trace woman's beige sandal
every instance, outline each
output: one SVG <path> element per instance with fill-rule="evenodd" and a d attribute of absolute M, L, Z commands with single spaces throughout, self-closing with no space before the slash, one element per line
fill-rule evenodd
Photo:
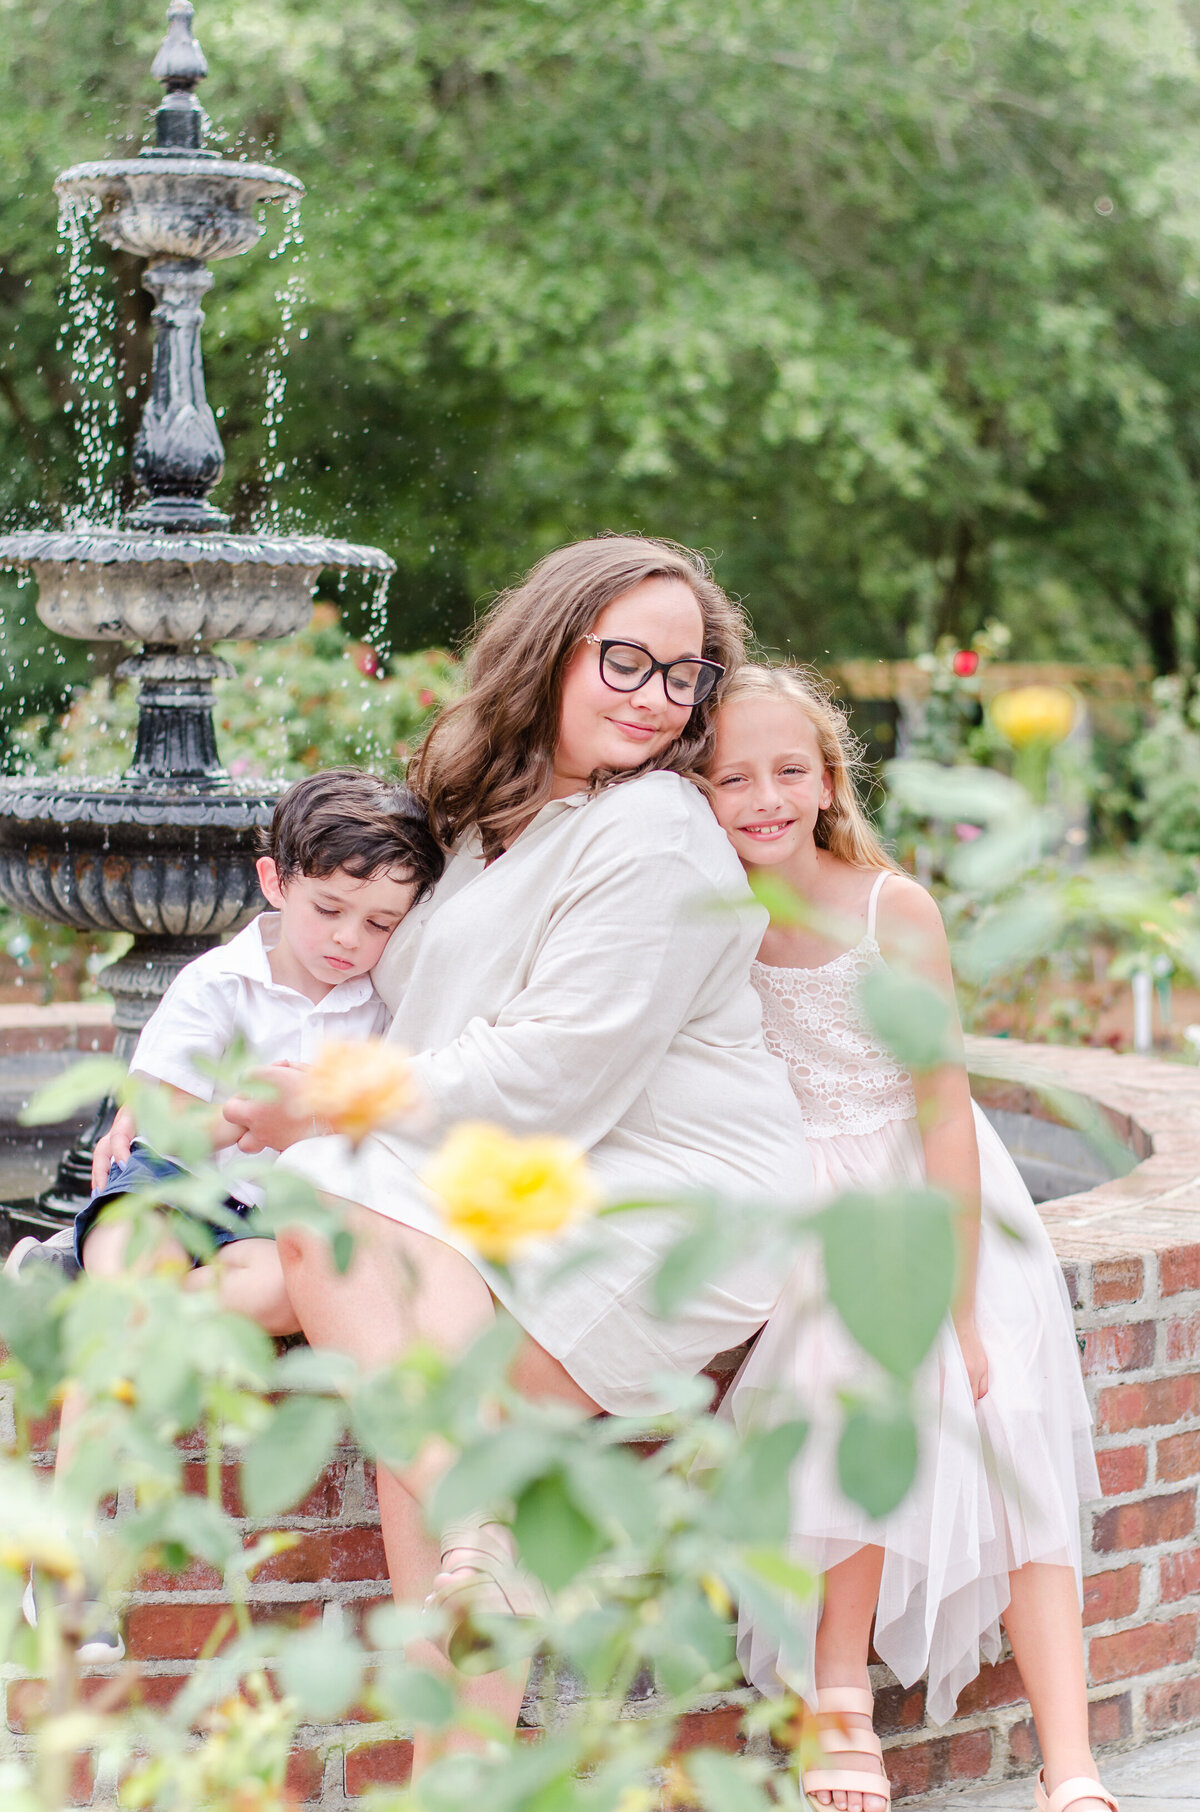
<path fill-rule="evenodd" d="M 536 1618 L 550 1611 L 549 1598 L 538 1580 L 516 1560 L 512 1534 L 504 1524 L 471 1518 L 444 1528 L 439 1546 L 444 1570 L 425 1602 L 427 1608 L 447 1611 L 452 1624 L 445 1645 L 448 1658 L 460 1668 L 485 1655 L 491 1644 L 474 1620 L 480 1617 Z"/>
<path fill-rule="evenodd" d="M 1068 1808 L 1077 1802 L 1092 1799 L 1101 1801 L 1114 1812 L 1121 1812 L 1116 1798 L 1096 1780 L 1084 1777 L 1073 1777 L 1065 1781 L 1048 1796 L 1044 1784 L 1044 1772 L 1040 1770 L 1034 1785 L 1036 1812 L 1067 1812 Z"/>
<path fill-rule="evenodd" d="M 801 1788 L 808 1797 L 817 1792 L 852 1792 L 876 1797 L 891 1806 L 891 1789 L 884 1768 L 881 1742 L 873 1729 L 846 1729 L 836 1727 L 821 1730 L 819 1743 L 827 1756 L 855 1753 L 875 1755 L 879 1761 L 879 1772 L 866 1772 L 859 1768 L 821 1768 L 806 1770 L 801 1777 Z M 816 1709 L 819 1716 L 853 1714 L 873 1719 L 873 1696 L 869 1689 L 853 1687 L 818 1688 Z"/>

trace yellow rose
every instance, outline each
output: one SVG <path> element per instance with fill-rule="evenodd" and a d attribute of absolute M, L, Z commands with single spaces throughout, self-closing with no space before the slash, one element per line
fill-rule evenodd
<path fill-rule="evenodd" d="M 450 1133 L 423 1173 L 423 1180 L 441 1199 L 447 1224 L 489 1260 L 505 1265 L 519 1246 L 529 1240 L 558 1233 L 596 1206 L 598 1196 L 581 1152 L 567 1140 L 555 1136 L 515 1137 L 498 1127 L 484 1122 L 463 1122 Z"/>
<path fill-rule="evenodd" d="M 76 1552 L 66 1540 L 50 1532 L 39 1532 L 0 1540 L 0 1566 L 22 1574 L 34 1568 L 63 1581 L 71 1591 L 82 1587 L 83 1575 Z"/>
<path fill-rule="evenodd" d="M 993 723 L 1002 736 L 1016 748 L 1021 749 L 1034 745 L 1050 746 L 1065 740 L 1075 722 L 1076 701 L 1067 689 L 1053 685 L 1033 685 L 999 693 L 991 702 L 990 713 Z"/>
<path fill-rule="evenodd" d="M 301 1110 L 343 1135 L 355 1146 L 377 1128 L 391 1126 L 414 1112 L 420 1104 L 420 1094 L 406 1054 L 394 1045 L 381 1040 L 351 1041 L 328 1040 L 307 1072 L 300 1100 Z"/>

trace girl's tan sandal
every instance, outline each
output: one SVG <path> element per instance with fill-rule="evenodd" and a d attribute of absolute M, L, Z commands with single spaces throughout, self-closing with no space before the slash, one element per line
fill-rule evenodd
<path fill-rule="evenodd" d="M 1088 1798 L 1100 1800 L 1114 1812 L 1121 1812 L 1116 1798 L 1097 1781 L 1084 1777 L 1073 1777 L 1065 1781 L 1050 1794 L 1045 1793 L 1044 1772 L 1040 1770 L 1035 1783 L 1035 1798 L 1036 1812 L 1066 1812 L 1071 1805 Z"/>
<path fill-rule="evenodd" d="M 809 1797 L 816 1792 L 853 1792 L 878 1798 L 891 1806 L 891 1787 L 883 1768 L 882 1746 L 873 1729 L 842 1729 L 834 1727 L 820 1732 L 821 1747 L 827 1756 L 851 1753 L 876 1755 L 880 1764 L 880 1771 L 869 1773 L 857 1768 L 820 1768 L 805 1770 L 801 1777 L 801 1789 Z M 854 1687 L 818 1688 L 816 1709 L 818 1716 L 854 1714 L 873 1719 L 873 1697 L 869 1689 Z"/>

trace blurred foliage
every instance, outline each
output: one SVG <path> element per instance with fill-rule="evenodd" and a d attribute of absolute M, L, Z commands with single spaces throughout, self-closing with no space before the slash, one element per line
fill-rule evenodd
<path fill-rule="evenodd" d="M 764 641 L 800 655 L 902 653 L 1002 620 L 1023 657 L 1150 659 L 1167 672 L 1195 647 L 1200 326 L 1200 75 L 1188 23 L 1174 0 L 1058 0 L 1034 10 L 1016 0 L 919 0 L 905 8 L 796 0 L 420 0 L 389 8 L 315 0 L 205 0 L 196 25 L 213 73 L 203 93 L 224 149 L 275 156 L 307 182 L 302 265 L 259 251 L 217 266 L 206 340 L 210 385 L 230 454 L 223 495 L 241 525 L 270 519 L 268 476 L 285 519 L 381 541 L 399 559 L 390 620 L 397 647 L 454 640 L 480 599 L 558 541 L 604 528 L 646 528 L 714 549 L 722 580 L 746 597 Z M 6 59 L 0 74 L 0 438 L 0 515 L 15 520 L 121 493 L 122 453 L 102 472 L 81 472 L 69 429 L 86 405 L 63 340 L 53 178 L 64 165 L 137 145 L 157 94 L 147 72 L 163 26 L 161 5 L 3 0 Z M 128 447 L 146 381 L 148 305 L 133 262 L 95 247 L 101 337 L 116 348 L 93 403 Z M 25 693 L 57 678 L 51 655 L 13 597 L 10 657 Z M 288 380 L 278 445 L 263 417 L 270 370 Z M 290 351 L 280 360 L 280 321 L 291 308 Z"/>
<path fill-rule="evenodd" d="M 777 1631 L 816 1585 L 786 1554 L 790 1468 L 808 1433 L 790 1405 L 743 1435 L 712 1415 L 708 1380 L 676 1379 L 674 1406 L 655 1419 L 587 1418 L 552 1403 L 529 1404 L 505 1380 L 521 1334 L 505 1315 L 455 1360 L 416 1344 L 379 1372 L 365 1374 L 346 1356 L 295 1347 L 280 1358 L 268 1337 L 166 1268 L 115 1278 L 0 1277 L 0 1330 L 18 1440 L 0 1459 L 0 1660 L 49 1682 L 44 1700 L 28 1717 L 29 1744 L 0 1760 L 0 1790 L 12 1812 L 62 1812 L 73 1754 L 91 1748 L 123 1779 L 122 1804 L 158 1812 L 222 1805 L 285 1812 L 287 1748 L 296 1725 L 354 1716 L 355 1742 L 370 1741 L 374 1718 L 450 1732 L 470 1716 L 458 1700 L 459 1681 L 405 1659 L 404 1647 L 420 1634 L 448 1638 L 475 1667 L 528 1660 L 540 1650 L 545 1736 L 535 1747 L 499 1731 L 480 1756 L 444 1756 L 412 1792 L 378 1793 L 380 1812 L 552 1807 L 558 1812 L 630 1812 L 653 1803 L 655 1774 L 670 1763 L 681 1802 L 759 1811 L 802 1812 L 798 1752 L 812 1737 L 795 1698 L 749 1707 L 745 1730 L 775 1737 L 774 1756 L 693 1751 L 672 1759 L 680 1719 L 737 1682 L 732 1603 L 740 1597 Z M 861 1386 L 826 1408 L 842 1421 L 838 1464 L 845 1491 L 880 1515 L 904 1497 L 917 1463 L 914 1379 L 947 1314 L 955 1278 L 953 1215 L 944 1197 L 914 1191 L 848 1198 L 817 1217 L 773 1206 L 731 1214 L 719 1204 L 680 1204 L 678 1225 L 692 1290 L 725 1272 L 730 1218 L 738 1223 L 739 1253 L 758 1242 L 784 1268 L 805 1241 L 820 1240 L 833 1311 L 844 1319 L 862 1354 Z M 384 1606 L 364 1620 L 293 1626 L 250 1601 L 255 1572 L 296 1539 L 273 1525 L 318 1479 L 345 1432 L 399 1470 L 433 1437 L 455 1454 L 429 1508 L 433 1527 L 484 1511 L 510 1524 L 552 1599 L 546 1616 L 527 1620 Z M 79 1595 L 128 1587 L 149 1567 L 181 1573 L 198 1560 L 223 1574 L 230 1612 L 170 1705 L 143 1690 L 135 1667 L 85 1697 L 72 1653 Z M 218 1213 L 230 1175 L 211 1166 L 203 1111 L 182 1115 L 163 1090 L 125 1079 L 144 1136 L 189 1166 L 172 1197 L 200 1212 Z M 71 1461 L 54 1484 L 28 1461 L 28 1431 L 71 1379 L 87 1402 Z M 341 1221 L 301 1180 L 254 1158 L 240 1165 L 265 1188 L 264 1228 L 301 1223 L 332 1236 Z M 43 1125 L 118 1082 L 119 1064 L 95 1058 L 48 1085 L 28 1118 Z M 131 1266 L 156 1240 L 152 1200 L 129 1196 L 120 1207 L 131 1223 Z M 222 1450 L 240 1462 L 241 1492 L 256 1526 L 249 1536 L 222 1503 Z M 206 1495 L 188 1493 L 182 1437 L 198 1429 L 207 1437 Z M 18 1605 L 30 1566 L 39 1580 L 39 1628 L 27 1629 Z M 633 1719 L 618 1715 L 629 1688 L 647 1672 L 655 1685 Z M 119 1490 L 121 1514 L 101 1514 Z"/>

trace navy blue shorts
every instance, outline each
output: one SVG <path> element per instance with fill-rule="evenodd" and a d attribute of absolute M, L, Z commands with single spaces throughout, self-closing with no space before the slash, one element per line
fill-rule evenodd
<path fill-rule="evenodd" d="M 133 1193 L 152 1193 L 154 1186 L 187 1174 L 184 1168 L 136 1140 L 126 1161 L 112 1163 L 106 1183 L 93 1194 L 84 1208 L 77 1213 L 74 1226 L 76 1260 L 82 1266 L 83 1243 L 105 1207 L 122 1195 Z M 249 1230 L 240 1232 L 179 1209 L 172 1210 L 204 1227 L 216 1248 L 252 1236 Z M 253 1209 L 232 1197 L 225 1197 L 224 1207 L 244 1221 L 253 1213 Z"/>

